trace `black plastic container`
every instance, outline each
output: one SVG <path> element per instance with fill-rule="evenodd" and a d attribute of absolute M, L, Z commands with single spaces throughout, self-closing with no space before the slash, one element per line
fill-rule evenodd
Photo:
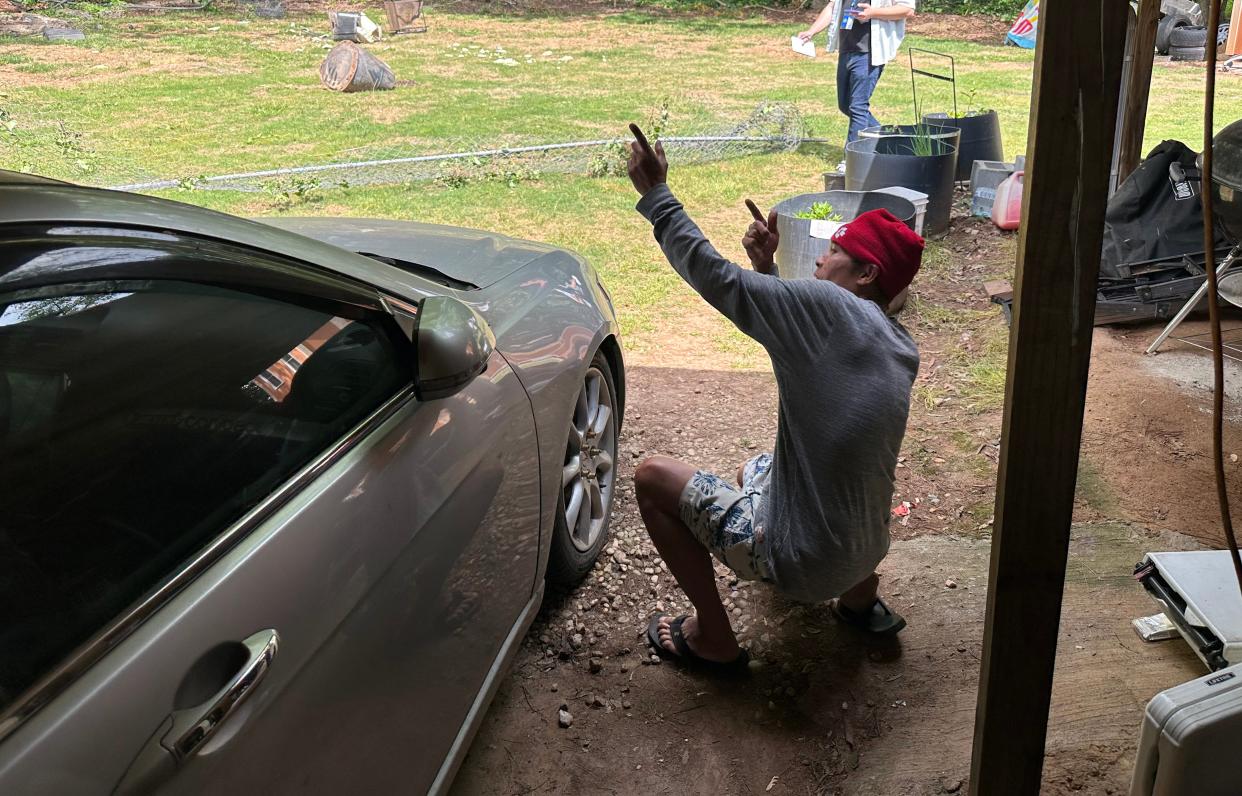
<path fill-rule="evenodd" d="M 823 202 L 831 204 L 843 223 L 852 220 L 864 212 L 881 208 L 886 209 L 913 229 L 916 210 L 912 203 L 900 197 L 879 193 L 851 191 L 830 191 L 799 195 L 782 201 L 773 208 L 777 213 L 777 228 L 780 238 L 780 245 L 775 255 L 777 274 L 784 278 L 813 278 L 816 259 L 829 247 L 830 239 L 812 236 L 813 227 L 822 234 L 822 226 L 808 219 L 796 218 L 794 214 L 809 210 L 813 204 Z"/>
<path fill-rule="evenodd" d="M 924 236 L 937 238 L 948 231 L 952 205 L 957 156 L 957 147 L 933 140 L 933 154 L 916 154 L 918 148 L 913 136 L 887 136 L 878 138 L 862 138 L 846 145 L 846 190 L 851 191 L 866 191 L 895 186 L 900 186 L 927 194 L 928 202 L 924 224 Z"/>
<path fill-rule="evenodd" d="M 909 137 L 917 135 L 933 139 L 942 145 L 947 144 L 957 148 L 960 153 L 962 130 L 956 127 L 927 123 L 919 125 L 882 125 L 865 128 L 859 132 L 859 136 L 868 138 L 891 137 Z"/>
<path fill-rule="evenodd" d="M 927 114 L 923 117 L 926 124 L 955 128 L 961 130 L 956 176 L 956 181 L 968 181 L 971 176 L 972 165 L 976 160 L 997 161 L 1004 161 L 1003 148 L 999 118 L 995 110 L 990 110 L 980 114 L 953 118 L 944 113 Z"/>

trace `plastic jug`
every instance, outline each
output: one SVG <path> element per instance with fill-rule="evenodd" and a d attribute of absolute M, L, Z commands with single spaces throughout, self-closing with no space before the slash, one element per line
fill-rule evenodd
<path fill-rule="evenodd" d="M 1000 183 L 996 190 L 995 198 L 991 212 L 992 220 L 997 227 L 1004 230 L 1016 230 L 1020 227 L 1023 191 L 1024 171 L 1016 171 Z"/>

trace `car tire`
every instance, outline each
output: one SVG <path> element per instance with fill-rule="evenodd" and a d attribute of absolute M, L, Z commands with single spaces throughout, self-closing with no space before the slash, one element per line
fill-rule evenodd
<path fill-rule="evenodd" d="M 1168 56 L 1170 47 L 1170 36 L 1175 29 L 1191 25 L 1191 19 L 1185 13 L 1175 12 L 1167 15 L 1161 19 L 1157 27 L 1156 44 L 1157 53 Z"/>
<path fill-rule="evenodd" d="M 564 457 L 560 470 L 560 481 L 548 562 L 548 581 L 561 586 L 574 586 L 589 572 L 607 541 L 615 488 L 618 435 L 618 401 L 614 377 L 604 354 L 597 351 L 582 379 L 569 426 Z"/>
<path fill-rule="evenodd" d="M 1195 26 L 1181 26 L 1172 30 L 1168 38 L 1170 52 L 1176 48 L 1200 48 L 1205 47 L 1207 40 L 1207 27 Z"/>
<path fill-rule="evenodd" d="M 1203 61 L 1206 57 L 1206 52 L 1204 47 L 1171 47 L 1169 54 L 1172 61 Z"/>

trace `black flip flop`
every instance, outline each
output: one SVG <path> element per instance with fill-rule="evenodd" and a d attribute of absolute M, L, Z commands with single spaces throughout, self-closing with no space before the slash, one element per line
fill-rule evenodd
<path fill-rule="evenodd" d="M 838 599 L 832 602 L 831 609 L 834 615 L 843 622 L 866 633 L 878 636 L 891 636 L 902 630 L 906 625 L 905 619 L 894 613 L 882 600 L 877 598 L 868 611 L 860 613 L 854 611 L 846 606 Z"/>
<path fill-rule="evenodd" d="M 749 652 L 743 648 L 734 660 L 727 662 L 712 661 L 701 657 L 690 648 L 684 637 L 682 627 L 689 614 L 684 614 L 673 620 L 670 624 L 671 637 L 677 652 L 667 650 L 661 643 L 659 637 L 659 621 L 669 615 L 660 613 L 653 616 L 649 623 L 647 634 L 648 642 L 661 658 L 679 661 L 689 666 L 719 674 L 735 675 L 749 672 Z"/>

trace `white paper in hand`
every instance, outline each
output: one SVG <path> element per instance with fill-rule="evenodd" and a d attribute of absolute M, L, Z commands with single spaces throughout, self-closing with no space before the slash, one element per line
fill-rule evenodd
<path fill-rule="evenodd" d="M 813 219 L 810 225 L 809 236 L 818 239 L 831 239 L 836 232 L 843 226 L 843 222 L 839 222 L 822 219 Z"/>
<path fill-rule="evenodd" d="M 791 48 L 797 53 L 812 58 L 816 57 L 816 48 L 813 40 L 803 41 L 799 36 L 795 35 L 791 37 Z"/>

